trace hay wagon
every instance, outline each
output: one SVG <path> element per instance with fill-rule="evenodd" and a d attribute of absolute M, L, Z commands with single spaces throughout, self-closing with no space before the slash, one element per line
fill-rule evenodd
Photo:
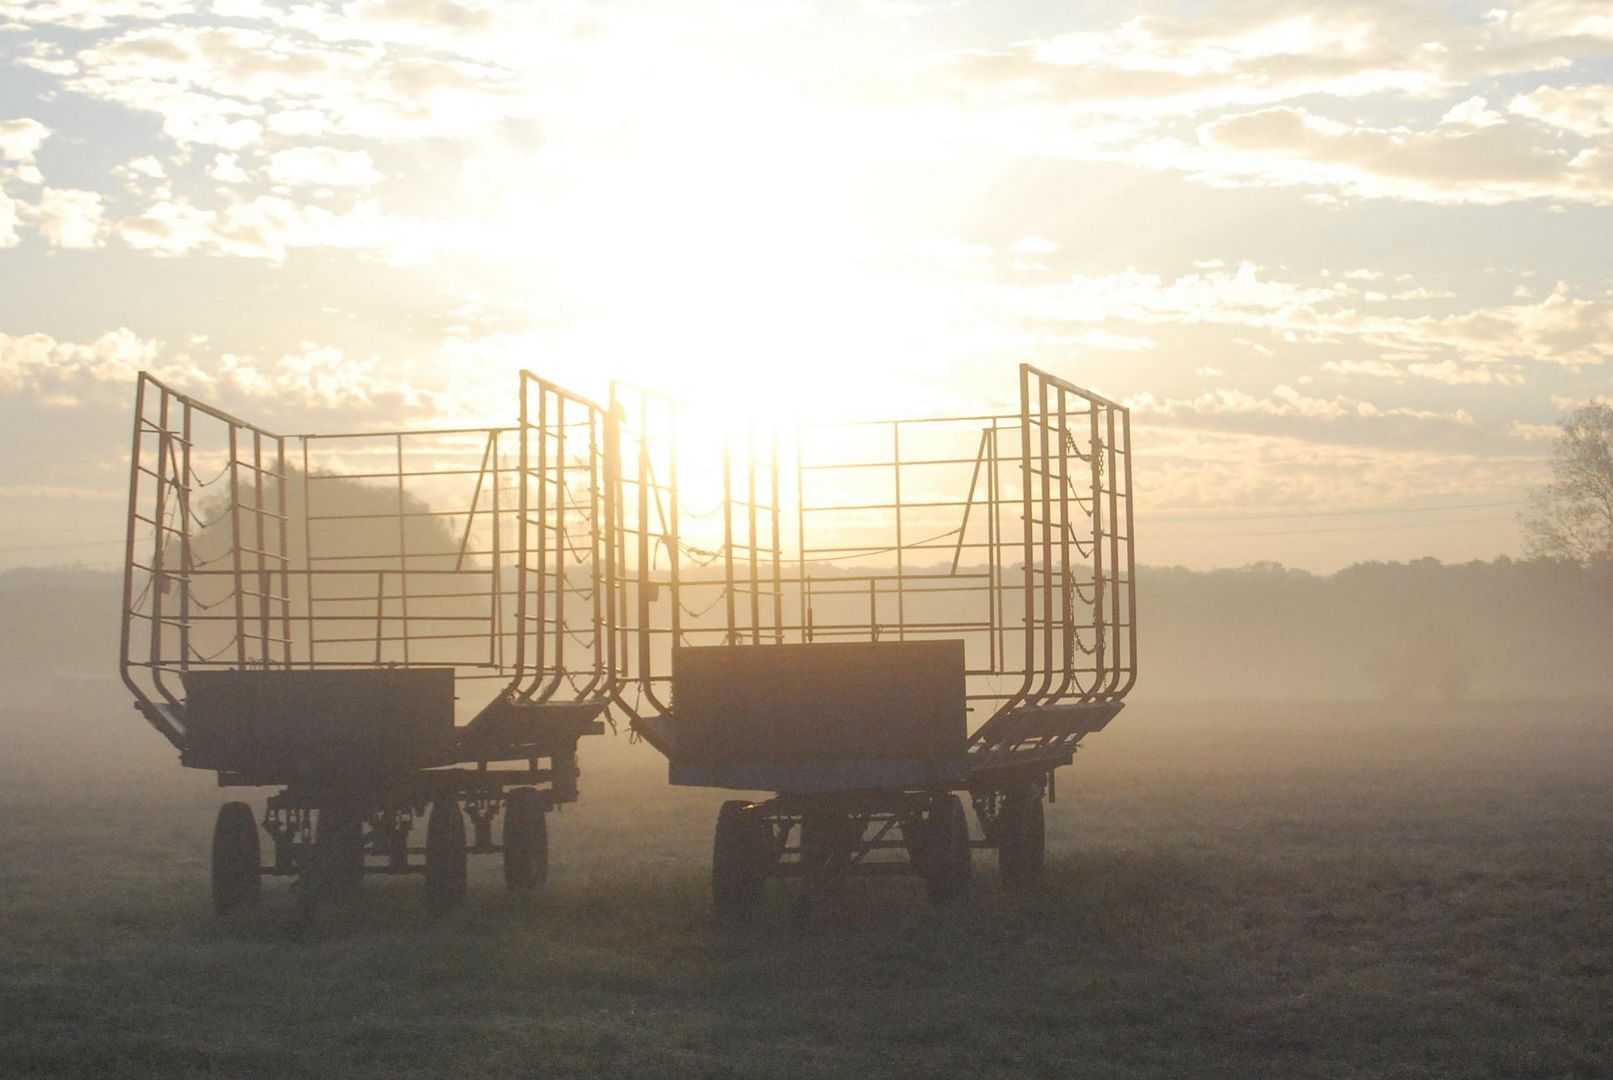
<path fill-rule="evenodd" d="M 613 387 L 618 591 L 618 702 L 635 734 L 667 755 L 671 783 L 757 793 L 723 803 L 717 819 L 712 877 L 718 917 L 740 919 L 755 908 L 770 877 L 804 878 L 806 901 L 851 875 L 918 874 L 938 902 L 966 891 L 974 848 L 993 848 L 1004 886 L 1024 888 L 1039 880 L 1045 856 L 1044 801 L 1054 797 L 1056 770 L 1070 763 L 1082 739 L 1110 723 L 1134 681 L 1136 638 L 1129 415 L 1125 407 L 1029 366 L 1019 368 L 1019 413 L 806 426 L 790 441 L 754 428 L 718 439 L 671 400 L 635 387 Z"/>
<path fill-rule="evenodd" d="M 423 874 L 430 911 L 454 908 L 465 892 L 467 855 L 498 852 L 511 890 L 535 889 L 547 876 L 549 811 L 578 797 L 577 742 L 603 729 L 602 715 L 615 690 L 615 582 L 606 476 L 607 420 L 599 406 L 533 375 L 521 374 L 521 413 L 512 427 L 284 435 L 230 415 L 142 373 L 135 395 L 120 670 L 142 716 L 178 750 L 183 766 L 214 771 L 221 787 L 274 788 L 260 815 L 247 801 L 229 801 L 218 814 L 212 846 L 212 896 L 219 913 L 259 902 L 263 876 L 292 876 L 304 911 L 355 888 L 363 874 Z"/>

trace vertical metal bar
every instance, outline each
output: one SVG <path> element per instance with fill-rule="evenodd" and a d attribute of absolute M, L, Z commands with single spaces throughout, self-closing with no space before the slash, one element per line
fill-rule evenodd
<path fill-rule="evenodd" d="M 491 593 L 490 597 L 491 631 L 489 642 L 489 662 L 500 672 L 505 671 L 506 637 L 503 613 L 504 584 L 502 542 L 503 515 L 501 501 L 502 464 L 501 449 L 498 444 L 502 432 L 495 430 L 489 433 L 489 443 L 492 456 L 491 525 Z M 473 518 L 475 502 L 473 498 Z"/>
<path fill-rule="evenodd" d="M 724 589 L 727 625 L 724 640 L 725 645 L 736 643 L 736 606 L 733 558 L 733 528 L 730 439 L 726 433 L 723 437 L 722 469 L 723 473 L 723 493 L 724 557 L 725 579 Z"/>
<path fill-rule="evenodd" d="M 155 494 L 151 564 L 152 586 L 149 591 L 151 599 L 151 629 L 149 639 L 149 661 L 156 684 L 161 689 L 162 646 L 165 629 L 163 614 L 163 601 L 167 571 L 164 558 L 165 524 L 171 436 L 169 429 L 170 393 L 164 388 L 159 397 L 157 456 L 153 472 L 155 477 Z"/>
<path fill-rule="evenodd" d="M 1006 630 L 1003 617 L 1003 576 L 1001 511 L 997 455 L 999 430 L 997 418 L 993 418 L 989 429 L 987 493 L 988 505 L 988 613 L 991 647 L 991 669 L 994 674 L 1001 674 L 1006 664 Z"/>
<path fill-rule="evenodd" d="M 603 534 L 606 579 L 605 592 L 605 665 L 608 683 L 603 692 L 607 700 L 619 691 L 620 676 L 616 634 L 617 596 L 619 585 L 619 564 L 617 528 L 617 500 L 620 481 L 620 427 L 613 386 L 608 409 L 604 416 L 603 452 L 604 457 Z"/>
<path fill-rule="evenodd" d="M 679 503 L 679 463 L 680 459 L 679 440 L 679 412 L 670 402 L 663 402 L 668 424 L 668 508 L 670 537 L 669 542 L 670 642 L 673 647 L 682 642 L 681 566 L 681 527 Z M 645 668 L 646 686 L 651 675 L 650 669 Z"/>
<path fill-rule="evenodd" d="M 566 605 L 567 596 L 565 558 L 569 540 L 567 530 L 569 503 L 566 481 L 567 447 L 566 396 L 555 393 L 556 435 L 554 468 L 555 536 L 554 550 L 555 606 L 552 645 L 554 671 L 548 684 L 540 693 L 540 698 L 546 700 L 559 686 L 565 675 L 565 653 L 567 618 Z"/>
<path fill-rule="evenodd" d="M 523 627 L 532 626 L 534 646 L 532 660 L 533 681 L 527 692 L 529 696 L 541 686 L 547 664 L 546 618 L 547 596 L 546 576 L 548 571 L 547 562 L 548 527 L 547 492 L 548 425 L 547 418 L 548 395 L 540 383 L 538 390 L 537 459 L 536 488 L 537 493 L 535 559 L 537 578 L 535 596 L 536 600 L 534 618 L 529 622 L 523 622 Z M 529 549 L 527 541 L 523 538 L 523 552 Z M 526 526 L 527 515 L 523 512 L 523 532 Z M 523 595 L 527 586 L 523 581 Z"/>
<path fill-rule="evenodd" d="M 869 590 L 869 612 L 870 640 L 879 641 L 879 626 L 877 614 L 877 599 L 876 578 L 871 575 L 868 580 Z"/>
<path fill-rule="evenodd" d="M 303 435 L 300 439 L 302 464 L 301 473 L 302 509 L 304 544 L 302 573 L 305 583 L 305 597 L 308 638 L 308 666 L 311 670 L 316 665 L 317 625 L 315 610 L 317 604 L 316 589 L 317 576 L 314 572 L 314 549 L 312 543 L 312 531 L 313 509 L 311 500 L 312 492 L 310 485 L 309 438 Z"/>
<path fill-rule="evenodd" d="M 531 428 L 529 420 L 528 390 L 531 380 L 531 375 L 523 371 L 521 375 L 518 408 L 517 518 L 515 661 L 510 687 L 510 692 L 518 692 L 525 673 L 528 626 L 527 617 L 527 579 L 529 572 L 529 494 L 528 490 Z"/>
<path fill-rule="evenodd" d="M 1050 464 L 1048 386 L 1046 380 L 1038 379 L 1038 400 L 1040 439 L 1039 459 L 1041 483 L 1040 499 L 1041 507 L 1042 587 L 1043 610 L 1042 629 L 1042 685 L 1040 693 L 1044 697 L 1050 686 L 1053 668 L 1054 599 Z"/>
<path fill-rule="evenodd" d="M 242 569 L 241 548 L 239 470 L 237 435 L 237 426 L 230 421 L 228 429 L 230 512 L 234 624 L 238 665 L 244 667 L 246 663 L 244 624 L 245 615 L 242 591 Z"/>
<path fill-rule="evenodd" d="M 180 609 L 179 627 L 180 667 L 181 672 L 189 671 L 191 651 L 191 570 L 194 564 L 191 530 L 190 480 L 193 474 L 192 454 L 193 415 L 190 400 L 184 399 L 181 403 L 181 422 L 182 440 L 179 483 L 180 513 L 180 567 L 182 574 L 179 599 Z"/>
<path fill-rule="evenodd" d="M 1105 642 L 1115 642 L 1108 652 L 1109 662 L 1109 677 L 1103 689 L 1111 692 L 1117 683 L 1123 662 L 1127 662 L 1118 643 L 1117 632 L 1121 623 L 1119 577 L 1120 556 L 1119 545 L 1119 495 L 1118 458 L 1116 450 L 1114 407 L 1104 408 L 1107 432 L 1107 465 L 1109 504 L 1109 531 L 1110 549 L 1109 572 L 1111 579 L 1109 593 L 1111 612 L 1109 631 L 1105 636 Z"/>
<path fill-rule="evenodd" d="M 267 668 L 270 663 L 269 631 L 271 623 L 269 604 L 272 582 L 265 555 L 267 540 L 264 522 L 264 483 L 262 465 L 262 433 L 253 428 L 254 520 L 255 552 L 253 561 L 257 571 L 258 587 L 257 605 L 260 634 L 258 651 L 261 664 Z"/>
<path fill-rule="evenodd" d="M 774 641 L 776 645 L 784 642 L 783 614 L 783 602 L 781 524 L 778 429 L 774 426 L 771 432 L 771 463 L 770 467 L 771 487 L 771 531 L 773 574 L 773 601 Z"/>
<path fill-rule="evenodd" d="M 813 623 L 813 617 L 811 603 L 811 584 L 810 579 L 803 576 L 801 581 L 802 625 L 803 642 L 810 643 L 814 642 Z"/>
<path fill-rule="evenodd" d="M 804 453 L 801 429 L 798 424 L 795 430 L 796 487 L 797 515 L 799 596 L 801 608 L 800 615 L 804 628 L 804 638 L 807 643 L 813 641 L 812 626 L 811 589 L 810 573 L 806 558 L 807 547 L 805 541 L 805 516 L 806 500 L 804 486 L 805 470 Z"/>
<path fill-rule="evenodd" d="M 403 436 L 401 432 L 395 434 L 397 476 L 400 600 L 402 663 L 407 667 L 410 662 L 410 636 L 411 630 L 409 604 L 409 587 L 407 557 L 407 508 L 405 486 L 405 467 L 403 443 Z"/>
<path fill-rule="evenodd" d="M 647 681 L 652 669 L 651 600 L 653 552 L 649 525 L 652 475 L 650 435 L 647 422 L 640 439 L 638 497 L 637 502 L 638 532 L 637 559 L 638 571 L 637 594 L 637 661 L 640 674 Z M 648 400 L 641 390 L 641 402 L 647 410 Z"/>
<path fill-rule="evenodd" d="M 749 577 L 749 602 L 752 644 L 760 644 L 760 610 L 758 553 L 758 510 L 756 499 L 755 431 L 753 422 L 747 425 L 746 447 L 748 556 L 747 560 Z"/>
<path fill-rule="evenodd" d="M 280 569 L 280 604 L 282 641 L 281 662 L 283 667 L 290 668 L 293 662 L 291 593 L 289 563 L 289 518 L 287 492 L 285 437 L 276 435 L 276 475 L 278 526 L 277 532 Z"/>
<path fill-rule="evenodd" d="M 1103 631 L 1104 594 L 1103 523 L 1103 477 L 1102 434 L 1099 424 L 1099 404 L 1094 401 L 1089 404 L 1090 426 L 1090 446 L 1092 490 L 1092 538 L 1094 591 L 1092 601 L 1094 635 L 1094 674 L 1092 690 L 1096 690 L 1103 683 L 1106 658 L 1106 643 Z"/>
<path fill-rule="evenodd" d="M 380 667 L 383 657 L 383 643 L 385 635 L 384 626 L 384 606 L 385 598 L 384 589 L 385 569 L 376 570 L 377 600 L 376 609 L 375 651 L 374 664 Z"/>
<path fill-rule="evenodd" d="M 617 524 L 613 542 L 616 546 L 616 588 L 611 601 L 616 614 L 616 632 L 622 637 L 616 645 L 616 679 L 620 685 L 625 685 L 631 672 L 632 620 L 627 611 L 627 583 L 632 580 L 627 573 L 627 471 L 620 445 L 627 408 L 621 402 L 621 391 L 613 378 L 610 385 L 610 413 L 607 418 L 614 433 L 605 443 L 606 462 L 615 481 L 612 487 L 611 515 Z M 645 417 L 640 408 L 639 419 L 640 436 L 645 423 Z"/>
<path fill-rule="evenodd" d="M 138 521 L 142 450 L 145 421 L 145 399 L 149 377 L 143 371 L 137 375 L 136 397 L 131 442 L 128 515 L 126 525 L 122 606 L 123 610 L 120 631 L 120 674 L 127 686 L 143 699 L 144 693 L 133 683 L 129 670 L 131 655 L 134 596 L 133 581 Z"/>
<path fill-rule="evenodd" d="M 1128 668 L 1126 681 L 1116 692 L 1122 695 L 1128 692 L 1135 679 L 1137 670 L 1137 618 L 1135 584 L 1136 580 L 1134 525 L 1134 505 L 1132 479 L 1132 442 L 1130 436 L 1130 423 L 1129 408 L 1121 411 L 1125 461 L 1124 473 L 1126 497 L 1125 501 L 1127 578 L 1126 619 L 1128 626 Z"/>
<path fill-rule="evenodd" d="M 1071 542 L 1069 460 L 1070 436 L 1068 430 L 1068 395 L 1061 386 L 1056 392 L 1058 415 L 1059 479 L 1060 590 L 1065 602 L 1061 605 L 1062 623 L 1062 676 L 1056 697 L 1062 697 L 1075 679 L 1077 645 L 1075 580 L 1072 567 Z"/>
<path fill-rule="evenodd" d="M 588 409 L 589 498 L 587 515 L 589 536 L 589 547 L 592 560 L 593 600 L 592 624 L 593 628 L 593 673 L 595 682 L 604 677 L 603 658 L 605 646 L 601 636 L 605 622 L 602 606 L 606 600 L 601 544 L 600 499 L 599 418 L 596 410 Z"/>
<path fill-rule="evenodd" d="M 1034 618 L 1035 590 L 1033 571 L 1035 552 L 1033 518 L 1030 394 L 1030 367 L 1022 364 L 1020 369 L 1021 383 L 1021 488 L 1023 540 L 1024 644 L 1024 662 L 1023 684 L 1019 692 L 1009 701 L 1009 706 L 1024 699 L 1031 688 L 1034 672 L 1035 634 Z"/>
<path fill-rule="evenodd" d="M 902 462 L 901 457 L 900 430 L 901 421 L 892 421 L 894 490 L 896 566 L 897 616 L 898 640 L 905 640 L 906 625 L 905 621 L 904 582 L 903 515 L 901 477 Z"/>

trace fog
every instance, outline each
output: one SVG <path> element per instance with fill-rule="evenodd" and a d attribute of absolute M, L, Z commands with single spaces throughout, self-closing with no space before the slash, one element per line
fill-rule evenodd
<path fill-rule="evenodd" d="M 1605 659 L 1613 653 L 1613 567 L 1505 560 L 1449 566 L 1433 561 L 1361 564 L 1321 577 L 1272 565 L 1206 572 L 1150 566 L 1138 569 L 1139 681 L 1129 700 L 1134 711 L 1152 701 L 1263 701 L 1363 702 L 1409 699 L 1456 703 L 1465 701 L 1597 698 L 1613 695 L 1613 672 Z M 121 576 L 71 567 L 0 572 L 0 723 L 9 738 L 25 738 L 29 725 L 47 724 L 56 738 L 80 737 L 93 745 L 109 725 L 143 727 L 117 677 Z"/>

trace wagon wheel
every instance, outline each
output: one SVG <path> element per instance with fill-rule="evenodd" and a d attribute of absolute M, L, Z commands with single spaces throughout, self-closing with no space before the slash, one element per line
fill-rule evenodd
<path fill-rule="evenodd" d="M 466 890 L 467 866 L 465 818 L 456 798 L 444 798 L 433 802 L 427 824 L 425 860 L 426 900 L 428 912 L 434 916 L 444 915 L 459 904 Z"/>
<path fill-rule="evenodd" d="M 919 846 L 918 870 L 925 880 L 931 900 L 939 905 L 959 898 L 967 892 L 972 870 L 972 862 L 966 813 L 961 799 L 954 793 L 934 799 L 922 832 L 922 842 Z"/>
<path fill-rule="evenodd" d="M 261 903 L 261 854 L 257 823 L 251 807 L 246 802 L 235 801 L 223 804 L 217 815 L 212 842 L 211 879 L 213 905 L 217 914 L 223 915 L 242 907 L 258 907 Z"/>
<path fill-rule="evenodd" d="M 1025 890 L 1034 888 L 1041 883 L 1045 862 L 1045 815 L 1041 786 L 1034 783 L 1027 783 L 1004 793 L 999 816 L 998 870 L 1000 882 L 1005 889 Z"/>
<path fill-rule="evenodd" d="M 771 826 L 752 804 L 738 799 L 724 802 L 719 814 L 715 833 L 712 878 L 714 913 L 719 922 L 730 925 L 742 922 L 752 916 L 760 904 L 762 887 L 772 868 L 773 856 Z"/>
<path fill-rule="evenodd" d="M 548 841 L 546 816 L 537 788 L 519 786 L 506 795 L 503 842 L 503 861 L 506 886 L 511 892 L 529 892 L 542 887 L 546 883 L 548 872 Z"/>

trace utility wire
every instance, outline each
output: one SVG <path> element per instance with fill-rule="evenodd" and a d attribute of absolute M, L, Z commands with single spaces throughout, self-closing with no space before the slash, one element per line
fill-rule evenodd
<path fill-rule="evenodd" d="M 1483 518 L 1469 518 L 1453 521 L 1418 522 L 1397 524 L 1349 526 L 1315 529 L 1225 532 L 1183 533 L 1145 533 L 1147 540 L 1165 539 L 1263 537 L 1309 535 L 1346 532 L 1375 531 L 1391 531 L 1408 529 L 1449 527 L 1479 523 L 1496 523 L 1513 520 L 1507 517 L 1487 517 Z"/>
<path fill-rule="evenodd" d="M 1163 516 L 1153 519 L 1162 522 L 1183 522 L 1234 521 L 1323 517 L 1342 517 L 1437 512 L 1451 510 L 1488 509 L 1524 506 L 1524 502 L 1520 500 L 1501 502 L 1436 505 L 1396 508 L 1376 508 L 1349 510 L 1303 511 L 1206 516 L 1188 515 L 1178 515 Z"/>

